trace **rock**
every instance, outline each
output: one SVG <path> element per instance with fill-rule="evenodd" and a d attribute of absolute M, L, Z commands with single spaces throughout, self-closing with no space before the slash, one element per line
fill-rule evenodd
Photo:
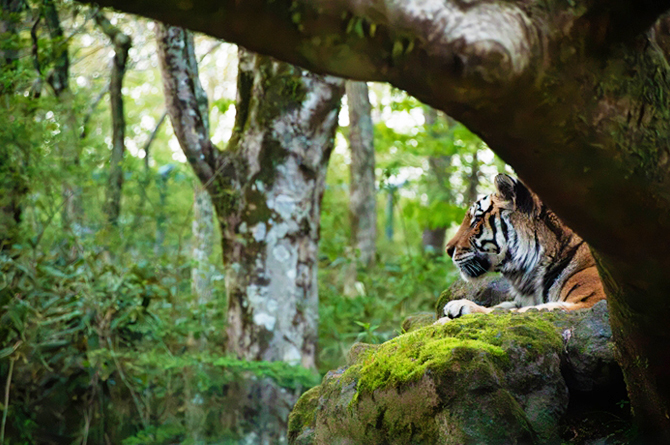
<path fill-rule="evenodd" d="M 600 301 L 592 309 L 569 312 L 557 311 L 548 317 L 557 328 L 565 341 L 565 350 L 562 356 L 562 368 L 570 390 L 587 391 L 621 385 L 622 379 L 621 369 L 615 359 L 615 347 L 609 322 L 609 315 L 606 301 Z M 440 295 L 436 308 L 437 319 L 443 316 L 443 307 L 449 301 L 465 298 L 484 306 L 489 307 L 511 299 L 509 283 L 501 276 L 486 277 L 470 282 L 459 279 Z M 426 323 L 427 319 L 413 319 L 417 316 L 409 316 L 402 325 L 406 332 L 405 324 Z"/>
<path fill-rule="evenodd" d="M 623 380 L 620 368 L 615 358 L 615 346 L 609 321 L 609 315 L 606 301 L 600 301 L 590 309 L 561 315 L 556 319 L 555 324 L 561 331 L 565 345 L 565 350 L 562 356 L 565 377 L 570 389 L 582 391 L 590 391 L 619 385 Z"/>
<path fill-rule="evenodd" d="M 411 315 L 406 318 L 401 324 L 402 332 L 410 332 L 423 327 L 428 326 L 433 324 L 436 320 L 435 314 L 431 313 L 418 313 L 420 314 Z"/>
<path fill-rule="evenodd" d="M 580 394 L 580 401 L 592 399 L 589 392 L 622 394 L 623 378 L 616 361 L 606 302 L 602 301 L 589 310 L 470 315 L 451 321 L 442 326 L 425 325 L 435 319 L 432 315 L 421 314 L 403 323 L 404 330 L 409 332 L 380 345 L 355 344 L 348 357 L 348 367 L 327 373 L 321 385 L 304 394 L 294 409 L 289 427 L 289 444 L 477 444 L 556 443 L 568 427 L 561 423 L 569 406 L 568 393 Z M 480 282 L 484 289 L 465 284 L 479 298 L 495 299 L 504 295 L 504 284 L 495 279 Z M 443 292 L 443 298 L 465 298 L 464 286 L 460 285 Z M 570 423 L 583 418 L 581 412 L 572 415 Z"/>
<path fill-rule="evenodd" d="M 297 445 L 308 445 L 314 443 L 314 429 L 316 409 L 319 400 L 320 386 L 317 386 L 305 392 L 300 398 L 289 415 L 288 426 L 288 437 L 289 443 Z"/>
<path fill-rule="evenodd" d="M 347 357 L 347 365 L 349 366 L 357 362 L 361 354 L 368 353 L 373 350 L 378 348 L 381 345 L 376 345 L 359 342 L 352 345 L 348 352 Z"/>
<path fill-rule="evenodd" d="M 542 314 L 503 314 L 492 316 L 467 316 L 441 326 L 428 326 L 397 337 L 373 349 L 360 349 L 349 367 L 328 373 L 320 386 L 304 395 L 296 406 L 289 429 L 290 443 L 333 444 L 401 444 L 526 443 L 556 439 L 558 422 L 568 405 L 568 392 L 560 371 L 563 342 L 553 325 L 542 319 Z"/>
<path fill-rule="evenodd" d="M 436 304 L 436 315 L 438 319 L 444 316 L 443 309 L 446 304 L 450 301 L 460 299 L 468 299 L 482 306 L 490 307 L 512 299 L 509 282 L 503 276 L 487 275 L 473 281 L 465 281 L 461 279 L 456 280 L 449 288 L 442 292 Z"/>

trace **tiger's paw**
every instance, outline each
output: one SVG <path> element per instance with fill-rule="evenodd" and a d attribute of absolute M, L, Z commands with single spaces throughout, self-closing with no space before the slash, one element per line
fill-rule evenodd
<path fill-rule="evenodd" d="M 486 313 L 490 312 L 490 309 L 479 305 L 471 301 L 464 299 L 458 299 L 460 300 L 449 301 L 444 307 L 444 315 L 450 319 L 454 319 L 459 317 L 463 315 L 474 313 Z"/>

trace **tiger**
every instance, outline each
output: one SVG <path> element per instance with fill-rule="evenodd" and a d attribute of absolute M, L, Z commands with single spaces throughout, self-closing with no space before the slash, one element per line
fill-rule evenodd
<path fill-rule="evenodd" d="M 506 174 L 499 174 L 494 178 L 496 192 L 483 197 L 471 205 L 454 237 L 446 244 L 446 251 L 458 268 L 463 279 L 472 281 L 491 271 L 500 272 L 510 283 L 513 300 L 491 307 L 484 307 L 465 299 L 451 301 L 445 305 L 440 323 L 471 313 L 489 313 L 498 308 L 519 312 L 524 312 L 531 308 L 551 310 L 559 309 L 572 310 L 587 308 L 606 298 L 605 292 L 589 247 L 586 242 L 564 224 L 523 182 Z"/>

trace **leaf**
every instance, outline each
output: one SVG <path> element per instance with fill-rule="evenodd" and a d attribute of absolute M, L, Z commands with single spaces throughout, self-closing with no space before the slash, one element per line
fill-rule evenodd
<path fill-rule="evenodd" d="M 401 41 L 399 40 L 395 40 L 393 45 L 392 54 L 393 59 L 396 59 L 400 57 L 403 53 L 403 45 Z"/>
<path fill-rule="evenodd" d="M 61 278 L 65 279 L 68 278 L 68 275 L 55 268 L 51 266 L 46 265 L 42 265 L 41 264 L 40 269 L 45 272 L 49 275 L 54 277 Z"/>
<path fill-rule="evenodd" d="M 3 359 L 10 356 L 14 351 L 15 350 L 14 347 L 8 347 L 1 350 L 0 351 L 0 359 Z"/>
<path fill-rule="evenodd" d="M 360 18 L 361 19 L 358 19 L 355 25 L 354 30 L 357 36 L 361 38 L 365 38 L 363 24 L 364 23 L 364 19 Z"/>

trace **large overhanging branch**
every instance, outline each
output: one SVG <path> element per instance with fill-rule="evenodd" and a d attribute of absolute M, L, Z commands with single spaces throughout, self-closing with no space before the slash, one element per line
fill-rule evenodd
<path fill-rule="evenodd" d="M 418 88 L 427 92 L 429 88 L 421 84 L 450 80 L 443 86 L 457 96 L 463 93 L 468 82 L 487 84 L 509 83 L 527 72 L 533 61 L 541 60 L 542 43 L 526 12 L 513 2 L 417 1 L 396 2 L 375 0 L 365 1 L 302 0 L 289 2 L 284 0 L 206 1 L 154 1 L 102 0 L 100 4 L 158 19 L 240 44 L 255 52 L 264 53 L 318 72 L 365 80 L 393 81 L 412 73 Z"/>
<path fill-rule="evenodd" d="M 606 112 L 614 100 L 623 103 L 622 98 L 592 95 L 612 47 L 627 36 L 640 34 L 667 5 L 660 1 L 612 0 L 568 1 L 384 0 L 201 0 L 101 0 L 101 4 L 203 32 L 315 71 L 359 79 L 388 81 L 424 101 L 458 119 L 477 132 L 536 189 L 547 202 L 601 252 L 623 256 L 622 245 L 632 256 L 645 256 L 644 241 L 657 242 L 651 229 L 670 224 L 659 209 L 668 207 L 663 179 L 655 182 L 657 193 L 649 194 L 649 177 L 664 178 L 665 172 L 647 176 L 644 165 L 631 173 L 630 164 L 638 162 L 628 153 L 612 156 L 622 151 L 621 142 L 610 137 L 616 123 Z M 643 238 L 625 247 L 626 230 L 612 226 L 611 221 L 623 215 L 627 226 L 645 227 Z M 564 86 L 562 76 L 573 71 L 593 83 L 581 92 L 577 74 Z M 645 98 L 630 97 L 631 111 L 637 113 Z M 593 128 L 577 119 L 594 119 L 599 112 L 604 119 Z M 604 205 L 603 198 L 614 190 L 618 201 Z M 615 183 L 607 179 L 611 176 L 626 178 Z M 615 33 L 625 23 L 626 33 Z M 577 116 L 583 110 L 592 116 Z M 649 219 L 650 211 L 659 217 Z M 562 103 L 552 106 L 552 99 Z"/>

